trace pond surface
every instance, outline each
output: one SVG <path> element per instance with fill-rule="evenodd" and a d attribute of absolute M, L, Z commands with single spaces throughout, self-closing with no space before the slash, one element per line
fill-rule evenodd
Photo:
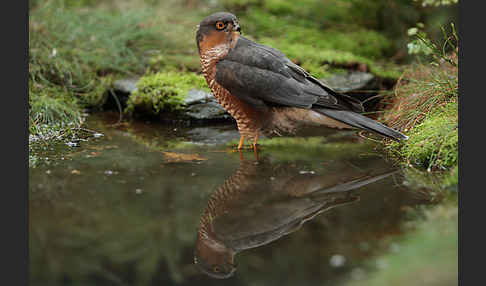
<path fill-rule="evenodd" d="M 207 127 L 170 127 L 142 122 L 116 124 L 117 114 L 91 115 L 85 128 L 104 134 L 80 143 L 78 148 L 62 144 L 41 154 L 49 160 L 30 171 L 30 285 L 343 285 L 348 281 L 365 277 L 368 272 L 367 261 L 370 257 L 397 248 L 387 240 L 401 232 L 401 225 L 408 219 L 405 210 L 409 207 L 434 203 L 435 199 L 426 192 L 407 188 L 402 175 L 380 149 L 380 145 L 350 132 L 327 130 L 293 139 L 285 138 L 266 140 L 256 156 L 250 149 L 240 153 L 234 151 L 231 142 L 236 143 L 239 135 L 232 124 Z"/>

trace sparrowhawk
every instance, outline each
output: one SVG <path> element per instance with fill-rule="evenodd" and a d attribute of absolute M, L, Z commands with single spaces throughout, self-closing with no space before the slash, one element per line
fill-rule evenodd
<path fill-rule="evenodd" d="M 253 140 L 253 145 L 256 146 L 260 130 L 264 134 L 294 133 L 301 125 L 313 125 L 337 128 L 356 128 L 374 132 L 396 140 L 407 139 L 405 135 L 361 114 L 364 110 L 360 101 L 354 98 L 337 92 L 311 75 L 276 49 L 256 43 L 242 36 L 238 19 L 232 13 L 220 12 L 206 17 L 198 26 L 196 38 L 203 73 L 207 83 L 217 100 L 236 121 L 240 137 L 239 149 L 241 149 L 245 139 Z"/>

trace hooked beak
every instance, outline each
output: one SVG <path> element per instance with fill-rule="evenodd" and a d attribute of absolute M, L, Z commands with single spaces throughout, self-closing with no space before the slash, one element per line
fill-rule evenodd
<path fill-rule="evenodd" d="M 233 22 L 233 31 L 239 32 L 241 35 L 241 29 L 239 24 L 235 22 Z"/>

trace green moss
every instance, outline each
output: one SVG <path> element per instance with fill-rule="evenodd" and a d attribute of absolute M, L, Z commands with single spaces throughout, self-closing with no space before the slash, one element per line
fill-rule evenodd
<path fill-rule="evenodd" d="M 169 55 L 167 54 L 157 54 L 152 56 L 149 61 L 150 69 L 154 71 L 169 71 L 196 72 L 200 71 L 201 67 L 200 61 L 199 57 L 195 54 L 188 54 L 190 55 L 182 54 Z"/>
<path fill-rule="evenodd" d="M 160 72 L 156 73 L 149 73 L 143 76 L 137 83 L 137 90 L 131 94 L 127 102 L 126 112 L 131 115 L 138 113 L 149 115 L 157 115 L 164 111 L 175 111 L 183 109 L 184 100 L 189 90 L 194 88 L 208 90 L 204 77 L 191 73 L 169 72 Z"/>
<path fill-rule="evenodd" d="M 457 165 L 458 161 L 458 129 L 457 102 L 452 102 L 443 107 L 439 107 L 431 114 L 425 118 L 423 122 L 415 126 L 408 134 L 410 139 L 402 145 L 395 143 L 391 144 L 392 148 L 398 148 L 400 156 L 410 162 L 426 168 L 434 168 L 445 169 Z"/>
<path fill-rule="evenodd" d="M 279 33 L 285 37 L 272 38 L 274 37 L 263 37 L 259 39 L 260 43 L 273 47 L 283 52 L 286 56 L 306 69 L 312 74 L 319 78 L 330 76 L 334 73 L 333 69 L 341 67 L 348 68 L 355 68 L 359 65 L 367 66 L 372 73 L 381 78 L 387 78 L 396 79 L 401 75 L 397 67 L 389 63 L 385 65 L 374 59 L 378 59 L 382 57 L 386 49 L 386 39 L 381 39 L 381 36 L 375 32 L 362 30 L 348 33 L 344 33 L 340 31 L 331 31 L 323 32 L 313 29 L 293 29 L 291 33 Z M 376 44 L 381 45 L 385 46 L 376 46 Z"/>
<path fill-rule="evenodd" d="M 263 38 L 272 38 L 293 44 L 297 43 L 311 46 L 319 50 L 333 50 L 337 52 L 348 52 L 360 56 L 371 58 L 376 58 L 383 57 L 385 53 L 390 47 L 390 41 L 384 36 L 378 32 L 354 26 L 341 28 L 324 28 L 319 26 L 312 22 L 307 22 L 304 20 L 295 20 L 295 18 L 276 16 L 261 10 L 252 10 L 251 13 L 243 14 L 240 21 L 245 30 L 242 30 L 259 40 Z"/>

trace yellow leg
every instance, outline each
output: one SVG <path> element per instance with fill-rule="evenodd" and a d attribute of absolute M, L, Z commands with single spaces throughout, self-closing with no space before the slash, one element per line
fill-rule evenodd
<path fill-rule="evenodd" d="M 244 136 L 240 136 L 240 141 L 238 146 L 238 150 L 241 150 L 243 146 L 244 142 Z"/>
<path fill-rule="evenodd" d="M 253 146 L 255 150 L 257 146 L 258 136 L 258 129 L 255 133 L 253 145 Z"/>

